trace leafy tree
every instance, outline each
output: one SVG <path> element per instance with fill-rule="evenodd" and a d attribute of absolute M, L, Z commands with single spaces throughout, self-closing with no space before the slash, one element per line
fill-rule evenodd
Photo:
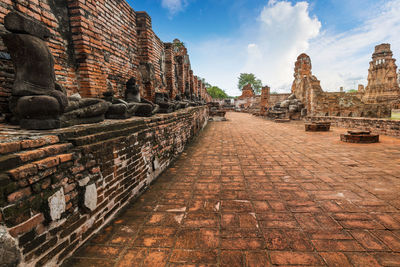
<path fill-rule="evenodd" d="M 251 84 L 256 94 L 260 94 L 263 85 L 261 80 L 256 78 L 254 74 L 250 73 L 241 73 L 238 79 L 238 86 L 239 90 L 242 90 L 244 86 L 248 85 L 246 84 Z"/>
<path fill-rule="evenodd" d="M 213 99 L 223 99 L 228 98 L 228 96 L 225 91 L 216 86 L 212 86 L 207 88 L 207 91 Z"/>
<path fill-rule="evenodd" d="M 358 91 L 354 89 L 351 89 L 346 92 L 348 93 L 357 93 Z"/>

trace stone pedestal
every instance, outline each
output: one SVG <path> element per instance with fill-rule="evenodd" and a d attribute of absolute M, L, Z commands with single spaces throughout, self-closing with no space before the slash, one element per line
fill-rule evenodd
<path fill-rule="evenodd" d="M 379 135 L 373 134 L 372 135 L 370 131 L 348 131 L 348 133 L 346 134 L 341 134 L 340 137 L 341 141 L 351 143 L 378 143 L 379 141 Z"/>

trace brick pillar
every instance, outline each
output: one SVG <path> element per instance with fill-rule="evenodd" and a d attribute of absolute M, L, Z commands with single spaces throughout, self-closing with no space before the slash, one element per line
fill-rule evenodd
<path fill-rule="evenodd" d="M 199 78 L 198 82 L 197 95 L 199 97 L 201 97 L 201 90 L 202 82 Z"/>
<path fill-rule="evenodd" d="M 168 91 L 171 98 L 171 99 L 175 99 L 175 98 L 178 93 L 177 83 L 176 76 L 177 76 L 176 69 L 177 66 L 175 60 L 173 48 L 173 44 L 171 43 L 164 43 L 165 52 L 166 58 L 166 63 L 165 61 L 166 67 L 166 71 L 167 91 Z"/>
<path fill-rule="evenodd" d="M 137 17 L 136 18 L 137 31 L 138 41 L 138 48 L 139 60 L 141 67 L 145 69 L 146 68 L 142 66 L 151 66 L 148 64 L 152 64 L 151 57 L 153 53 L 153 41 L 154 34 L 152 30 L 152 24 L 151 17 L 145 12 L 141 11 L 136 13 Z M 155 84 L 151 81 L 143 81 L 143 88 L 141 94 L 146 99 L 153 101 L 155 94 Z"/>
<path fill-rule="evenodd" d="M 98 16 L 97 11 L 96 4 L 92 5 L 85 5 L 78 0 L 68 0 L 68 6 L 69 10 L 71 31 L 73 34 L 73 44 L 77 65 L 77 72 L 79 87 L 79 93 L 84 97 L 100 97 L 105 90 L 107 90 L 106 77 L 102 70 L 102 63 L 104 60 L 103 48 L 101 40 L 101 30 L 98 26 L 97 20 Z"/>
<path fill-rule="evenodd" d="M 198 97 L 198 77 L 196 76 L 194 76 L 193 81 L 193 91 L 196 97 L 197 95 Z"/>
<path fill-rule="evenodd" d="M 178 93 L 180 94 L 184 94 L 185 88 L 185 79 L 184 62 L 184 57 L 182 56 L 176 56 L 175 59 L 176 63 L 177 61 L 178 77 Z"/>
<path fill-rule="evenodd" d="M 201 97 L 204 101 L 205 97 L 205 85 L 202 81 L 201 84 L 201 91 L 200 95 L 201 93 Z"/>
<path fill-rule="evenodd" d="M 189 87 L 189 91 L 190 89 L 190 66 L 189 57 L 186 53 L 184 56 L 184 90 L 186 90 L 186 86 L 188 83 Z"/>
<path fill-rule="evenodd" d="M 265 116 L 266 115 L 269 103 L 270 93 L 270 88 L 267 86 L 266 86 L 262 88 L 260 104 L 260 112 L 261 116 Z"/>
<path fill-rule="evenodd" d="M 190 70 L 189 73 L 189 81 L 191 82 L 189 82 L 191 94 L 192 96 L 194 93 L 194 79 L 193 70 Z"/>

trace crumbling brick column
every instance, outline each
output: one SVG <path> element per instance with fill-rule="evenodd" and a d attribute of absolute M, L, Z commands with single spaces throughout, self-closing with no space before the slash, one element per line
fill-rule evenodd
<path fill-rule="evenodd" d="M 164 43 L 166 60 L 165 62 L 166 66 L 166 74 L 167 90 L 171 98 L 174 99 L 178 93 L 178 87 L 177 74 L 178 76 L 177 69 L 177 64 L 175 61 L 174 51 L 174 47 L 173 43 Z"/>
<path fill-rule="evenodd" d="M 193 87 L 194 85 L 193 91 L 196 97 L 197 95 L 198 97 L 198 77 L 196 76 L 194 76 L 193 81 L 194 79 L 193 83 Z"/>
<path fill-rule="evenodd" d="M 191 95 L 195 94 L 194 93 L 194 77 L 193 72 L 191 69 L 189 72 L 189 82 Z"/>
<path fill-rule="evenodd" d="M 144 88 L 142 93 L 141 91 L 143 97 L 150 100 L 154 100 L 155 90 L 155 86 L 153 81 L 155 73 L 154 72 L 154 67 L 151 62 L 151 56 L 154 52 L 152 42 L 153 34 L 151 17 L 145 12 L 136 12 L 137 16 L 137 28 L 138 44 L 139 64 L 140 64 L 139 68 L 141 73 L 143 86 Z"/>
<path fill-rule="evenodd" d="M 261 92 L 260 109 L 260 114 L 261 116 L 265 116 L 267 114 L 268 104 L 269 106 L 270 91 L 270 87 L 266 86 L 264 87 L 263 87 Z"/>

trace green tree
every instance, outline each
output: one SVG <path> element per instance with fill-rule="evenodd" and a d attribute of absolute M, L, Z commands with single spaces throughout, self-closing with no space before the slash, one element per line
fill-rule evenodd
<path fill-rule="evenodd" d="M 238 89 L 240 90 L 244 89 L 242 88 L 248 84 L 251 84 L 256 94 L 260 94 L 263 84 L 262 86 L 262 82 L 259 78 L 258 80 L 255 75 L 251 73 L 241 73 L 239 77 L 238 78 Z"/>
<path fill-rule="evenodd" d="M 207 91 L 213 99 L 223 99 L 228 98 L 228 96 L 225 91 L 216 86 L 212 86 L 207 88 Z"/>

